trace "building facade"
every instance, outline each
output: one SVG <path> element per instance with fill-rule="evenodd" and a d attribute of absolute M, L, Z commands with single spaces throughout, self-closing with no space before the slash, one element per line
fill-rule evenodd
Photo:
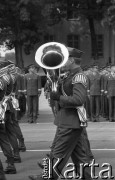
<path fill-rule="evenodd" d="M 61 21 L 60 23 L 55 25 L 48 28 L 47 32 L 45 32 L 41 35 L 39 44 L 36 45 L 34 50 L 32 51 L 30 55 L 27 55 L 23 52 L 24 65 L 25 67 L 32 63 L 35 63 L 35 53 L 37 49 L 41 45 L 47 42 L 49 42 L 53 41 L 62 43 L 68 46 L 77 48 L 83 51 L 84 52 L 83 56 L 82 65 L 84 66 L 92 64 L 94 61 L 92 57 L 93 51 L 92 53 L 91 44 L 91 39 L 88 26 L 88 23 L 82 22 L 82 24 L 78 22 L 79 21 L 73 19 L 68 21 L 66 20 Z M 96 23 L 95 22 L 95 26 L 97 41 L 98 53 L 98 57 L 99 57 L 97 61 L 100 67 L 101 66 L 105 65 L 108 63 L 114 63 L 115 59 L 115 36 L 110 26 L 103 26 L 102 24 Z"/>

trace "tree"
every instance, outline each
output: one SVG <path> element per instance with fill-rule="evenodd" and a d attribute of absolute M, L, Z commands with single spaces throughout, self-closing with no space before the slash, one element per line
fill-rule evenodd
<path fill-rule="evenodd" d="M 44 4 L 44 0 L 9 0 L 1 0 L 0 3 L 0 40 L 1 42 L 5 42 L 8 49 L 10 49 L 15 48 L 16 64 L 17 66 L 22 67 L 24 66 L 23 62 L 22 51 L 22 47 L 24 47 L 25 53 L 28 54 L 29 54 L 31 49 L 33 48 L 35 43 L 39 42 L 40 34 L 41 33 L 39 33 L 45 19 L 42 13 L 42 9 Z"/>
<path fill-rule="evenodd" d="M 75 12 L 75 16 L 76 20 L 79 20 L 79 22 L 83 20 L 88 20 L 90 32 L 91 38 L 91 45 L 93 54 L 93 58 L 96 59 L 98 58 L 98 51 L 96 38 L 95 25 L 95 21 L 97 21 L 101 22 L 102 19 L 105 18 L 105 14 L 108 8 L 111 4 L 111 0 L 54 0 L 53 3 L 51 0 L 50 0 L 50 4 L 52 2 L 54 8 L 52 8 L 52 14 L 51 12 L 52 18 L 52 19 L 56 18 L 58 20 L 56 21 L 54 20 L 53 22 L 59 22 L 60 20 L 60 19 L 64 18 L 68 19 L 66 18 L 71 15 L 71 13 Z M 66 12 L 68 13 L 65 13 Z"/>

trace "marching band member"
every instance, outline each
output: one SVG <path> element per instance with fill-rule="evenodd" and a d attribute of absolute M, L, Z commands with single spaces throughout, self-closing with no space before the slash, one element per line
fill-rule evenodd
<path fill-rule="evenodd" d="M 72 160 L 76 167 L 76 173 L 80 175 L 79 167 L 80 163 L 90 163 L 90 160 L 86 150 L 85 146 L 81 145 L 87 140 L 82 135 L 84 127 L 81 127 L 80 117 L 79 117 L 77 108 L 75 107 L 83 106 L 85 102 L 87 93 L 87 88 L 86 90 L 87 83 L 87 79 L 86 77 L 81 70 L 81 69 L 80 65 L 82 52 L 74 48 L 68 48 L 70 57 L 69 58 L 65 65 L 65 69 L 69 72 L 68 76 L 64 79 L 62 84 L 57 92 L 53 91 L 50 94 L 50 98 L 53 100 L 57 101 L 59 104 L 60 108 L 56 115 L 54 123 L 57 127 L 58 129 L 56 132 L 56 139 L 55 144 L 52 151 L 51 150 L 50 158 L 55 160 L 57 159 L 61 160 L 58 165 L 58 170 L 59 175 L 61 173 L 69 158 L 71 156 Z M 92 180 L 90 172 L 90 168 L 86 167 L 84 171 L 84 173 L 83 178 L 87 180 Z M 37 176 L 30 176 L 28 177 L 32 180 L 41 180 L 45 178 L 40 175 L 35 175 Z M 53 177 L 49 177 L 52 179 L 58 179 L 58 177 L 57 173 L 53 170 L 52 171 Z"/>
<path fill-rule="evenodd" d="M 5 61 L 0 61 L 0 145 L 2 150 L 4 154 L 7 158 L 7 162 L 8 164 L 5 170 L 3 171 L 7 174 L 14 174 L 16 173 L 16 169 L 14 163 L 14 157 L 12 149 L 10 143 L 8 135 L 6 131 L 5 124 L 5 122 L 6 124 L 5 119 L 6 102 L 4 101 L 6 101 L 5 97 L 7 89 L 7 84 L 5 80 L 4 79 L 5 75 L 6 76 L 8 70 L 8 66 L 11 64 Z"/>
<path fill-rule="evenodd" d="M 3 78 L 7 85 L 7 88 L 6 92 L 5 97 L 7 100 L 6 105 L 7 103 L 7 106 L 5 114 L 5 125 L 6 131 L 8 135 L 10 143 L 13 149 L 14 155 L 14 161 L 18 163 L 21 162 L 21 158 L 19 152 L 18 143 L 14 127 L 13 116 L 13 114 L 15 110 L 13 106 L 12 99 L 11 95 L 13 90 L 13 80 L 11 76 L 11 74 L 9 74 L 9 72 L 14 71 L 15 71 L 15 65 L 13 63 L 9 61 L 9 63 L 11 67 L 9 68 L 8 69 L 8 73 L 4 76 L 3 77 Z"/>

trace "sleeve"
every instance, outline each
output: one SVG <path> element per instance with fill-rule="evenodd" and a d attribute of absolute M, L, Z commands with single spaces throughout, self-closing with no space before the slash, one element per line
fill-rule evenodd
<path fill-rule="evenodd" d="M 0 90 L 3 90 L 4 88 L 4 84 L 2 80 L 0 80 Z"/>
<path fill-rule="evenodd" d="M 25 75 L 24 78 L 24 88 L 23 92 L 26 93 L 27 91 L 27 75 Z"/>
<path fill-rule="evenodd" d="M 41 83 L 41 78 L 42 77 L 38 76 L 38 91 L 41 91 L 42 86 Z"/>
<path fill-rule="evenodd" d="M 108 78 L 109 77 L 105 76 L 104 81 L 104 89 L 105 95 L 107 93 L 108 89 Z"/>
<path fill-rule="evenodd" d="M 13 86 L 13 93 L 18 93 L 16 92 L 17 90 L 17 81 L 16 81 Z"/>
<path fill-rule="evenodd" d="M 62 106 L 66 108 L 70 107 L 74 107 L 81 106 L 85 103 L 87 93 L 85 87 L 81 84 L 74 84 L 73 91 L 73 95 L 71 96 L 62 96 L 61 94 L 60 99 L 60 103 L 59 101 L 61 108 Z"/>
<path fill-rule="evenodd" d="M 86 86 L 87 80 L 84 76 L 80 76 L 82 77 L 80 78 L 76 76 L 72 83 L 73 85 L 73 91 L 72 96 L 62 96 L 61 94 L 60 99 L 60 106 L 66 108 L 70 107 L 74 107 L 81 106 L 85 103 L 87 94 Z"/>
<path fill-rule="evenodd" d="M 104 77 L 105 76 L 101 75 L 101 80 L 100 78 L 101 84 L 101 91 L 103 94 L 104 90 Z"/>
<path fill-rule="evenodd" d="M 90 93 L 90 79 L 91 78 L 87 77 L 87 92 Z"/>

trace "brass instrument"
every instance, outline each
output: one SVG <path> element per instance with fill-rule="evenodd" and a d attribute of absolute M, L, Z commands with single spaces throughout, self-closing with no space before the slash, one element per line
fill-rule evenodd
<path fill-rule="evenodd" d="M 46 43 L 39 47 L 36 52 L 35 56 L 35 60 L 39 66 L 45 69 L 46 69 L 47 73 L 47 77 L 51 83 L 52 89 L 52 91 L 57 91 L 58 84 L 60 77 L 60 68 L 65 65 L 68 60 L 69 54 L 68 49 L 63 44 L 55 42 L 48 42 L 50 43 Z"/>

